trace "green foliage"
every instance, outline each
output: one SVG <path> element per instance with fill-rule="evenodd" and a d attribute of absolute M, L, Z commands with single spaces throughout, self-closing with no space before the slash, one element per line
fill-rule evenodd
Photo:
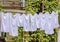
<path fill-rule="evenodd" d="M 40 1 L 38 0 L 27 0 L 27 4 L 25 8 L 25 9 L 27 13 L 31 12 L 29 13 L 34 13 L 38 11 L 40 7 L 40 3 L 39 5 Z"/>
<path fill-rule="evenodd" d="M 54 29 L 55 33 L 51 35 L 45 34 L 44 31 L 40 30 L 38 30 L 31 34 L 31 39 L 30 42 L 32 40 L 36 42 L 38 40 L 40 42 L 56 42 L 56 39 L 58 35 L 57 34 L 58 29 L 56 29 L 58 28 Z"/>
<path fill-rule="evenodd" d="M 0 3 L 0 11 L 2 11 L 2 6 L 4 5 Z"/>
<path fill-rule="evenodd" d="M 37 13 L 39 9 L 41 11 L 42 10 L 42 6 L 41 3 L 44 3 L 44 11 L 52 12 L 50 11 L 54 10 L 54 11 L 58 9 L 58 1 L 54 0 L 27 0 L 27 4 L 25 8 L 25 9 L 27 13 L 32 13 L 33 15 L 36 11 Z"/>
<path fill-rule="evenodd" d="M 45 5 L 44 9 L 46 10 L 43 11 L 47 11 L 50 12 L 54 10 L 54 11 L 58 9 L 58 1 L 54 0 L 49 1 L 45 0 L 44 3 L 44 7 Z"/>

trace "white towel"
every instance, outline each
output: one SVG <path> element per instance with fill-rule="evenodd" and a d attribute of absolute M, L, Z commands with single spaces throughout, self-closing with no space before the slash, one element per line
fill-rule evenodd
<path fill-rule="evenodd" d="M 37 30 L 36 19 L 35 20 L 36 16 L 31 15 L 31 31 L 36 31 Z"/>
<path fill-rule="evenodd" d="M 58 11 L 56 11 L 54 15 L 55 15 L 55 27 L 58 28 L 59 27 L 58 18 Z"/>
<path fill-rule="evenodd" d="M 53 26 L 52 23 L 52 18 L 51 13 L 50 15 L 47 11 L 46 16 L 46 22 L 45 33 L 48 34 L 53 34 L 54 32 Z"/>
<path fill-rule="evenodd" d="M 41 21 L 40 26 L 41 24 L 40 28 L 41 30 L 45 30 L 45 21 L 46 23 L 45 18 L 46 18 L 45 14 L 41 13 L 40 14 L 40 23 Z"/>
<path fill-rule="evenodd" d="M 40 24 L 41 20 L 40 22 L 40 17 L 36 12 L 35 15 L 33 16 L 35 16 L 37 28 L 40 28 Z"/>
<path fill-rule="evenodd" d="M 19 14 L 15 14 L 15 15 L 10 14 L 10 30 L 9 34 L 12 36 L 18 36 L 18 26 L 19 20 L 18 22 L 19 17 L 18 19 Z"/>
<path fill-rule="evenodd" d="M 9 13 L 2 13 L 2 26 L 1 24 L 2 30 L 1 28 L 2 31 L 0 32 L 9 32 Z"/>
<path fill-rule="evenodd" d="M 52 14 L 52 23 L 53 21 L 52 25 L 53 23 L 53 28 L 55 28 L 59 27 L 58 18 L 58 11 L 54 12 L 53 10 L 51 16 Z"/>
<path fill-rule="evenodd" d="M 27 31 L 29 31 L 29 27 L 27 26 L 29 26 L 28 22 L 29 24 L 29 16 L 24 14 L 23 15 L 23 31 L 29 32 Z"/>

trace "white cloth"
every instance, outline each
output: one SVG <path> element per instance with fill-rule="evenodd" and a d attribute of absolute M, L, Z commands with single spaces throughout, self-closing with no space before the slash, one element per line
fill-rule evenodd
<path fill-rule="evenodd" d="M 15 14 L 15 15 L 10 14 L 10 30 L 9 34 L 12 36 L 18 36 L 18 27 L 19 25 L 18 26 L 19 20 L 18 22 L 19 16 L 19 14 Z"/>
<path fill-rule="evenodd" d="M 20 14 L 19 19 L 19 27 L 23 27 L 23 19 L 24 19 L 23 15 Z"/>
<path fill-rule="evenodd" d="M 55 27 L 55 14 L 54 16 L 55 12 L 53 10 L 51 14 L 52 20 L 52 25 L 54 29 Z"/>
<path fill-rule="evenodd" d="M 32 14 L 30 15 L 31 19 L 31 24 L 30 22 L 31 26 L 31 31 L 36 31 L 37 30 L 36 19 L 35 18 L 37 17 L 32 15 Z"/>
<path fill-rule="evenodd" d="M 2 13 L 2 21 L 1 28 L 1 32 L 9 32 L 9 13 Z"/>
<path fill-rule="evenodd" d="M 45 30 L 45 21 L 46 23 L 45 18 L 46 18 L 45 14 L 41 13 L 39 14 L 40 18 L 40 28 L 41 30 Z"/>
<path fill-rule="evenodd" d="M 40 22 L 40 17 L 37 13 L 33 16 L 35 16 L 37 28 L 40 28 L 40 24 L 41 20 Z"/>
<path fill-rule="evenodd" d="M 23 31 L 27 31 L 25 32 L 32 31 L 36 31 L 38 27 L 39 28 L 42 30 L 45 30 L 45 33 L 48 34 L 53 34 L 54 32 L 54 28 L 58 27 L 59 26 L 58 19 L 58 11 L 54 12 L 53 10 L 51 14 L 50 14 L 47 12 L 43 14 L 44 13 L 39 13 L 39 16 L 37 13 L 33 15 L 31 14 L 26 15 L 24 14 L 20 15 L 22 14 L 17 13 L 14 15 L 11 14 L 13 13 L 5 13 L 1 12 L 0 14 L 1 20 L 2 18 L 1 28 L 1 32 L 10 32 L 8 33 L 12 36 L 18 36 L 18 26 L 23 27 Z"/>
<path fill-rule="evenodd" d="M 54 12 L 53 10 L 51 16 L 52 14 L 52 23 L 53 21 L 52 25 L 53 23 L 53 28 L 55 28 L 59 27 L 58 18 L 58 11 Z"/>
<path fill-rule="evenodd" d="M 28 32 L 30 31 L 29 19 L 29 15 L 27 15 L 23 14 L 23 31 Z"/>
<path fill-rule="evenodd" d="M 45 14 L 46 14 L 46 19 L 45 23 L 46 21 L 45 29 L 45 33 L 48 34 L 53 34 L 54 32 L 53 26 L 52 23 L 52 18 L 51 13 L 50 15 L 47 11 Z"/>
<path fill-rule="evenodd" d="M 55 26 L 56 28 L 59 27 L 58 18 L 58 11 L 56 11 L 54 15 L 55 15 Z"/>

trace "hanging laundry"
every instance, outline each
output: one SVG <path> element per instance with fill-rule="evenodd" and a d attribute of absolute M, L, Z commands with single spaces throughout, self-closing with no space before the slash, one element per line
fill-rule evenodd
<path fill-rule="evenodd" d="M 26 24 L 27 26 L 26 21 L 26 15 L 24 14 L 22 14 L 23 22 L 23 31 L 27 31 L 27 29 Z"/>
<path fill-rule="evenodd" d="M 48 34 L 53 34 L 54 32 L 53 26 L 52 23 L 52 18 L 51 13 L 50 15 L 47 11 L 45 14 L 46 14 L 46 21 L 45 19 L 46 24 L 45 27 L 46 25 L 45 29 L 45 33 Z"/>
<path fill-rule="evenodd" d="M 19 27 L 23 27 L 23 15 L 20 14 L 19 17 Z"/>
<path fill-rule="evenodd" d="M 29 15 L 23 14 L 23 31 L 28 32 L 30 31 L 29 19 Z"/>
<path fill-rule="evenodd" d="M 19 20 L 18 22 L 19 16 L 21 14 L 16 14 L 14 15 L 10 14 L 10 30 L 9 34 L 12 36 L 18 36 L 18 26 Z"/>
<path fill-rule="evenodd" d="M 58 18 L 58 11 L 56 11 L 54 15 L 55 15 L 55 28 L 58 28 L 59 27 Z"/>
<path fill-rule="evenodd" d="M 54 12 L 53 10 L 51 14 L 52 16 L 52 20 L 53 28 L 55 28 L 59 27 L 58 18 L 58 11 Z"/>
<path fill-rule="evenodd" d="M 34 16 L 35 16 L 37 28 L 41 29 L 40 28 L 40 21 L 41 23 L 39 14 L 35 13 Z"/>
<path fill-rule="evenodd" d="M 32 31 L 31 24 L 31 18 L 32 14 L 28 14 L 28 19 L 29 17 L 28 21 L 28 25 L 29 31 Z"/>
<path fill-rule="evenodd" d="M 30 22 L 31 26 L 31 30 L 32 32 L 37 30 L 36 19 L 35 20 L 36 16 L 31 14 L 30 16 L 31 18 L 31 24 Z"/>
<path fill-rule="evenodd" d="M 1 13 L 2 17 L 2 21 L 1 28 L 1 32 L 9 32 L 9 13 L 2 13 L 4 12 Z"/>
<path fill-rule="evenodd" d="M 53 30 L 55 27 L 55 15 L 54 17 L 55 12 L 53 11 L 52 11 L 51 15 L 51 19 Z"/>
<path fill-rule="evenodd" d="M 22 14 L 20 14 L 19 19 L 19 27 L 23 27 L 24 21 L 25 14 L 20 15 Z"/>
<path fill-rule="evenodd" d="M 38 13 L 40 14 L 35 13 L 34 15 L 30 14 L 25 15 L 27 14 L 22 14 L 22 15 L 19 13 L 14 14 L 16 15 L 12 15 L 12 13 L 8 12 L 9 13 L 0 12 L 0 14 L 1 20 L 0 18 L 1 22 L 0 24 L 1 32 L 10 32 L 8 33 L 12 36 L 18 36 L 18 27 L 23 27 L 23 31 L 27 32 L 32 31 L 32 32 L 37 30 L 38 27 L 40 30 L 44 30 L 46 34 L 53 34 L 54 33 L 54 29 L 58 27 L 59 27 L 58 18 L 58 11 L 54 12 L 56 11 L 52 11 L 52 13 L 50 15 L 49 12 L 43 13 Z"/>
<path fill-rule="evenodd" d="M 45 21 L 46 23 L 45 18 L 46 18 L 45 14 L 41 13 L 39 14 L 40 18 L 40 26 L 41 24 L 40 28 L 41 30 L 45 30 L 45 24 L 46 26 Z"/>

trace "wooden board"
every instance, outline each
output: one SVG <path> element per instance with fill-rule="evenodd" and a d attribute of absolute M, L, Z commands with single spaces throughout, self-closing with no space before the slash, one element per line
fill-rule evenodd
<path fill-rule="evenodd" d="M 17 6 L 5 6 L 1 8 L 6 9 L 15 9 L 20 10 L 24 10 L 23 7 Z"/>

